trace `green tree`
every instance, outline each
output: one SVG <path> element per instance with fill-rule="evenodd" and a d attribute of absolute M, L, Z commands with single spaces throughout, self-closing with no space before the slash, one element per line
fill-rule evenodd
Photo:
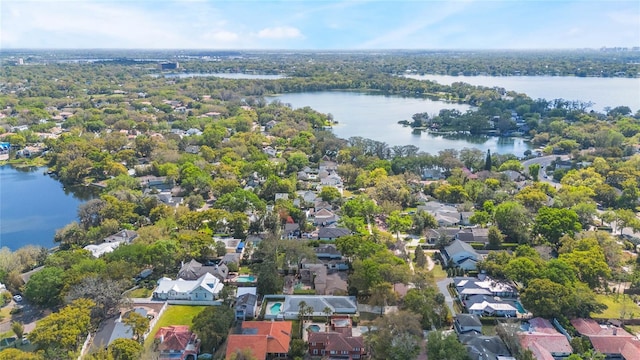
<path fill-rule="evenodd" d="M 44 351 L 45 358 L 52 359 L 60 358 L 65 359 L 73 357 L 73 354 L 84 340 L 90 328 L 90 314 L 91 308 L 96 305 L 92 300 L 84 299 L 79 299 L 68 305 L 59 311 L 48 316 L 41 320 L 33 331 L 29 335 L 29 340 L 35 345 L 36 349 Z"/>
<path fill-rule="evenodd" d="M 409 215 L 403 214 L 399 211 L 393 211 L 387 218 L 387 223 L 391 232 L 396 233 L 397 241 L 400 241 L 400 232 L 404 232 L 410 229 L 412 224 L 412 220 Z"/>
<path fill-rule="evenodd" d="M 526 287 L 527 285 L 532 279 L 537 278 L 540 272 L 540 266 L 535 262 L 531 259 L 527 257 L 517 257 L 509 261 L 504 271 L 508 278 L 521 283 Z"/>
<path fill-rule="evenodd" d="M 469 358 L 465 347 L 458 340 L 454 334 L 447 335 L 445 336 L 442 332 L 436 331 L 429 332 L 427 339 L 427 355 L 430 360 L 468 360 Z"/>
<path fill-rule="evenodd" d="M 492 160 L 490 151 L 488 148 L 486 157 L 485 159 L 484 170 L 489 171 L 493 170 L 492 169 Z"/>
<path fill-rule="evenodd" d="M 141 344 L 131 339 L 122 338 L 118 338 L 113 341 L 108 347 L 108 351 L 113 355 L 114 360 L 135 360 L 140 359 L 142 354 L 143 348 Z"/>
<path fill-rule="evenodd" d="M 490 226 L 488 230 L 488 240 L 489 248 L 495 250 L 499 249 L 501 247 L 505 237 L 497 226 Z"/>
<path fill-rule="evenodd" d="M 201 346 L 204 352 L 212 352 L 225 340 L 234 321 L 234 311 L 230 308 L 226 306 L 210 306 L 207 307 L 194 317 L 191 328 L 198 336 L 202 340 Z"/>
<path fill-rule="evenodd" d="M 539 210 L 534 222 L 533 229 L 532 228 L 534 234 L 541 236 L 552 244 L 557 246 L 560 238 L 566 234 L 572 237 L 576 231 L 577 232 L 581 230 L 581 225 L 576 212 L 570 209 L 562 209 L 558 208 L 542 207 Z"/>
<path fill-rule="evenodd" d="M 150 321 L 148 318 L 134 311 L 129 311 L 123 319 L 123 322 L 130 327 L 134 336 L 141 344 L 144 340 L 143 335 L 148 330 Z"/>
<path fill-rule="evenodd" d="M 324 201 L 330 202 L 331 203 L 336 201 L 337 200 L 341 199 L 342 195 L 341 195 L 339 190 L 336 188 L 332 186 L 323 186 L 320 192 L 320 198 Z"/>
<path fill-rule="evenodd" d="M 424 268 L 427 263 L 427 259 L 425 254 L 424 251 L 421 246 L 417 246 L 414 252 L 414 253 L 416 265 L 422 268 L 423 266 Z"/>
<path fill-rule="evenodd" d="M 525 243 L 528 241 L 528 230 L 530 222 L 530 217 L 524 206 L 516 202 L 510 201 L 506 201 L 495 207 L 494 220 L 497 226 L 510 242 Z"/>
<path fill-rule="evenodd" d="M 539 180 L 540 164 L 533 164 L 528 167 L 528 171 L 534 182 L 538 182 Z"/>
<path fill-rule="evenodd" d="M 381 318 L 376 319 L 373 324 L 377 330 L 367 333 L 365 341 L 369 348 L 373 359 L 398 359 L 395 354 L 402 354 L 407 359 L 415 358 L 419 351 L 419 341 L 422 335 L 422 331 L 417 315 L 411 312 L 405 311 L 393 312 Z M 398 343 L 397 338 L 403 339 Z"/>
<path fill-rule="evenodd" d="M 61 300 L 60 296 L 64 282 L 64 270 L 58 267 L 45 267 L 44 269 L 32 275 L 29 281 L 25 286 L 24 294 L 27 299 L 40 306 L 51 307 L 59 304 Z"/>
<path fill-rule="evenodd" d="M 532 279 L 521 296 L 522 303 L 525 308 L 536 316 L 547 318 L 563 316 L 568 306 L 570 297 L 570 290 L 563 285 L 555 283 L 547 279 Z"/>
<path fill-rule="evenodd" d="M 22 339 L 22 338 L 24 334 L 24 326 L 21 322 L 17 321 L 13 321 L 11 324 L 11 329 L 16 336 L 16 337 L 18 340 Z"/>

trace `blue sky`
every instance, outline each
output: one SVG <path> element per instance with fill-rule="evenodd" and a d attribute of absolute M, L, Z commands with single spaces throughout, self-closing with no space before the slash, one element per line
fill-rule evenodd
<path fill-rule="evenodd" d="M 160 49 L 445 49 L 543 49 L 627 46 L 640 46 L 640 1 L 541 1 L 537 0 L 521 1 L 477 0 L 433 1 L 426 0 L 400 1 L 307 1 L 157 0 L 104 1 L 100 0 L 33 1 L 27 0 L 1 0 L 0 5 L 0 48 L 137 48 Z"/>

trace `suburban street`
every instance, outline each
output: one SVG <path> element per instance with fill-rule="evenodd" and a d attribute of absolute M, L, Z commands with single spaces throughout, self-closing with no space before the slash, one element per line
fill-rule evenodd
<path fill-rule="evenodd" d="M 452 299 L 448 290 L 448 286 L 454 282 L 451 278 L 447 278 L 437 282 L 437 284 L 439 291 L 443 294 L 445 298 L 445 302 L 449 308 L 450 312 L 454 317 L 456 313 L 454 309 L 453 303 L 453 299 Z"/>
<path fill-rule="evenodd" d="M 551 162 L 559 158 L 563 160 L 568 160 L 570 156 L 566 155 L 551 155 L 547 156 L 537 157 L 525 160 L 521 162 L 524 167 L 524 172 L 528 173 L 529 166 L 535 164 L 539 164 L 540 166 L 539 181 L 546 182 L 555 186 L 560 184 L 554 181 L 552 177 L 545 177 L 545 168 L 551 164 Z"/>

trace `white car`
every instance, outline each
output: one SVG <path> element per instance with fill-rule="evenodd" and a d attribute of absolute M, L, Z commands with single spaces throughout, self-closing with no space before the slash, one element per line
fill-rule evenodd
<path fill-rule="evenodd" d="M 14 295 L 13 298 L 16 302 L 21 302 L 23 298 L 22 297 L 21 295 Z"/>

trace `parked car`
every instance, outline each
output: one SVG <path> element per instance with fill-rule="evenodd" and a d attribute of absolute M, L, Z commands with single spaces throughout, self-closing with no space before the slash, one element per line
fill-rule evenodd
<path fill-rule="evenodd" d="M 19 302 L 21 302 L 23 299 L 21 295 L 18 294 L 13 296 L 14 301 Z"/>

